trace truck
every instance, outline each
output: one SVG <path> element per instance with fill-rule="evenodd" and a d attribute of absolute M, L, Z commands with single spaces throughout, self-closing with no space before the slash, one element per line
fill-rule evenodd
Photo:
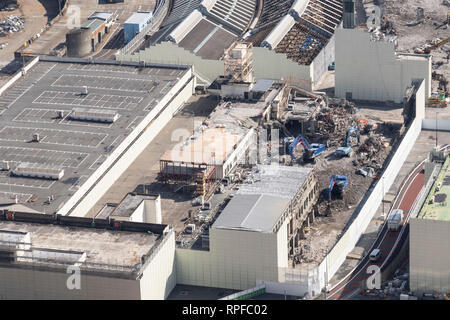
<path fill-rule="evenodd" d="M 398 231 L 398 230 L 402 224 L 403 218 L 403 210 L 399 209 L 394 209 L 390 214 L 388 217 L 387 222 L 388 230 L 391 231 Z"/>

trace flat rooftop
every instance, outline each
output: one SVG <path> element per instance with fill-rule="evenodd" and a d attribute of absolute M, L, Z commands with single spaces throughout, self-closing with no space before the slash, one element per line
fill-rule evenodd
<path fill-rule="evenodd" d="M 80 27 L 82 29 L 89 29 L 93 32 L 94 32 L 101 26 L 105 24 L 105 21 L 100 19 L 94 18 L 96 19 L 91 19 L 84 22 Z"/>
<path fill-rule="evenodd" d="M 13 198 L 17 195 L 19 201 L 40 212 L 52 213 L 57 211 L 99 167 L 172 88 L 187 71 L 187 67 L 140 67 L 136 64 L 120 65 L 113 62 L 107 64 L 39 61 L 29 72 L 0 96 L 0 163 L 8 160 L 11 171 L 20 165 L 28 164 L 47 168 L 64 169 L 64 176 L 59 180 L 51 180 L 13 176 L 10 171 L 0 171 L 0 197 Z M 115 111 L 119 118 L 112 123 L 73 120 L 69 116 L 72 109 L 80 107 L 94 109 Z M 40 142 L 32 142 L 32 135 L 39 134 Z M 88 89 L 88 95 L 79 95 L 85 85 Z M 63 111 L 63 118 L 58 118 L 58 111 Z M 47 203 L 50 196 L 54 199 Z"/>
<path fill-rule="evenodd" d="M 142 257 L 147 254 L 156 246 L 161 235 L 147 232 L 118 231 L 105 229 L 76 227 L 51 224 L 35 223 L 0 220 L 0 246 L 16 246 L 11 241 L 24 243 L 26 238 L 20 238 L 29 232 L 31 241 L 31 250 L 41 252 L 46 252 L 48 266 L 78 261 L 79 257 L 84 253 L 86 254 L 84 262 L 88 266 L 94 267 L 99 270 L 124 272 L 138 270 Z M 33 258 L 23 259 L 27 263 L 39 262 L 35 253 Z"/>
<path fill-rule="evenodd" d="M 126 24 L 136 24 L 147 23 L 150 19 L 152 17 L 152 13 L 151 12 L 147 12 L 141 11 L 139 12 L 134 13 L 123 23 Z"/>
<path fill-rule="evenodd" d="M 182 142 L 176 145 L 173 149 L 166 151 L 160 160 L 167 161 L 191 163 L 222 164 L 235 147 L 248 133 L 251 127 L 257 127 L 257 123 L 248 118 L 255 118 L 260 117 L 267 107 L 266 102 L 250 103 L 241 102 L 235 103 L 226 102 L 217 107 L 211 115 L 204 121 L 202 126 L 190 137 Z"/>
<path fill-rule="evenodd" d="M 211 128 L 207 128 L 202 132 L 189 138 L 172 149 L 168 151 L 161 157 L 161 161 L 167 161 L 191 163 L 222 164 L 227 158 L 228 154 L 234 150 L 234 146 L 245 136 L 240 132 L 231 132 L 225 128 L 220 128 L 215 127 Z"/>
<path fill-rule="evenodd" d="M 159 195 L 146 195 L 129 193 L 120 203 L 116 208 L 110 215 L 112 217 L 131 217 L 131 216 L 142 202 L 142 201 L 147 200 L 156 200 L 158 196 Z"/>
<path fill-rule="evenodd" d="M 450 198 L 450 157 L 447 158 L 429 194 L 421 211 L 418 216 L 418 219 L 425 219 L 445 221 L 450 221 L 450 203 L 448 202 Z M 430 203 L 430 201 L 433 197 L 434 199 L 433 203 Z"/>

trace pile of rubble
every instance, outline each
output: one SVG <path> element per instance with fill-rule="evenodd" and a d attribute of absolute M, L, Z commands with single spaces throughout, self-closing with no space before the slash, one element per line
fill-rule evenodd
<path fill-rule="evenodd" d="M 19 31 L 23 30 L 24 26 L 24 21 L 23 17 L 15 16 L 9 16 L 6 20 L 0 21 L 0 36 L 5 36 L 9 33 L 19 32 Z"/>
<path fill-rule="evenodd" d="M 326 142 L 328 147 L 335 146 L 339 146 L 345 138 L 346 131 L 353 126 L 354 120 L 353 114 L 357 111 L 355 104 L 344 99 L 329 99 L 329 104 L 327 108 L 322 108 L 316 116 L 317 130 L 319 131 L 314 135 L 314 140 L 318 139 L 322 142 Z"/>
<path fill-rule="evenodd" d="M 361 144 L 357 150 L 357 156 L 353 163 L 354 166 L 365 166 L 369 165 L 379 170 L 382 167 L 382 163 L 384 159 L 384 154 L 383 150 L 389 147 L 389 142 L 383 142 L 383 140 L 380 136 L 376 135 L 371 135 Z"/>
<path fill-rule="evenodd" d="M 381 20 L 381 32 L 382 32 L 387 35 L 396 35 L 397 33 L 396 29 L 395 29 L 393 21 L 392 21 L 385 17 L 387 16 L 383 16 Z"/>
<path fill-rule="evenodd" d="M 408 295 L 409 289 L 408 280 L 410 275 L 407 273 L 400 274 L 398 269 L 396 275 L 393 280 L 388 282 L 383 286 L 379 289 L 366 290 L 366 295 L 371 296 L 377 296 L 381 299 L 384 299 L 388 297 L 397 297 L 404 296 Z"/>

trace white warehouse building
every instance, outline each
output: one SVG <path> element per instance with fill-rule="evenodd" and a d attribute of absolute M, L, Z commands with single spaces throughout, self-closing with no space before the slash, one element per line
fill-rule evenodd
<path fill-rule="evenodd" d="M 70 217 L 11 211 L 0 207 L 0 299 L 18 299 L 25 300 L 42 299 L 46 300 L 101 299 L 131 299 L 136 300 L 147 299 L 158 300 L 167 298 L 176 284 L 175 267 L 175 233 L 168 225 L 122 221 L 111 219 L 99 219 Z"/>
<path fill-rule="evenodd" d="M 296 273 L 292 260 L 297 250 L 297 242 L 301 235 L 303 226 L 313 219 L 312 205 L 319 195 L 317 182 L 311 168 L 305 168 L 271 165 L 258 165 L 252 176 L 247 179 L 208 230 L 209 244 L 198 247 L 177 247 L 176 252 L 177 283 L 182 284 L 243 290 L 254 287 L 259 283 L 264 282 L 270 292 L 277 293 L 277 289 L 284 293 L 289 272 Z M 307 292 L 305 288 L 306 280 L 295 282 L 288 294 L 301 296 Z"/>

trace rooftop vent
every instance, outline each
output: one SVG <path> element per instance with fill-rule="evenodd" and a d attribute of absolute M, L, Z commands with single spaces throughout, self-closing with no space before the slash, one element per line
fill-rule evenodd
<path fill-rule="evenodd" d="M 12 174 L 16 176 L 20 176 L 27 177 L 47 179 L 54 180 L 58 180 L 62 178 L 64 174 L 64 170 L 62 169 L 44 168 L 25 166 L 27 165 L 19 165 L 16 169 L 12 170 Z"/>
<path fill-rule="evenodd" d="M 39 133 L 34 133 L 32 136 L 32 142 L 38 142 L 40 141 L 40 137 Z"/>
<path fill-rule="evenodd" d="M 74 108 L 70 115 L 70 119 L 87 121 L 100 122 L 113 123 L 118 119 L 118 115 L 115 111 L 105 110 L 94 109 L 80 108 Z"/>
<path fill-rule="evenodd" d="M 8 171 L 10 169 L 8 161 L 7 161 L 4 160 L 0 162 L 0 170 L 3 171 Z"/>

